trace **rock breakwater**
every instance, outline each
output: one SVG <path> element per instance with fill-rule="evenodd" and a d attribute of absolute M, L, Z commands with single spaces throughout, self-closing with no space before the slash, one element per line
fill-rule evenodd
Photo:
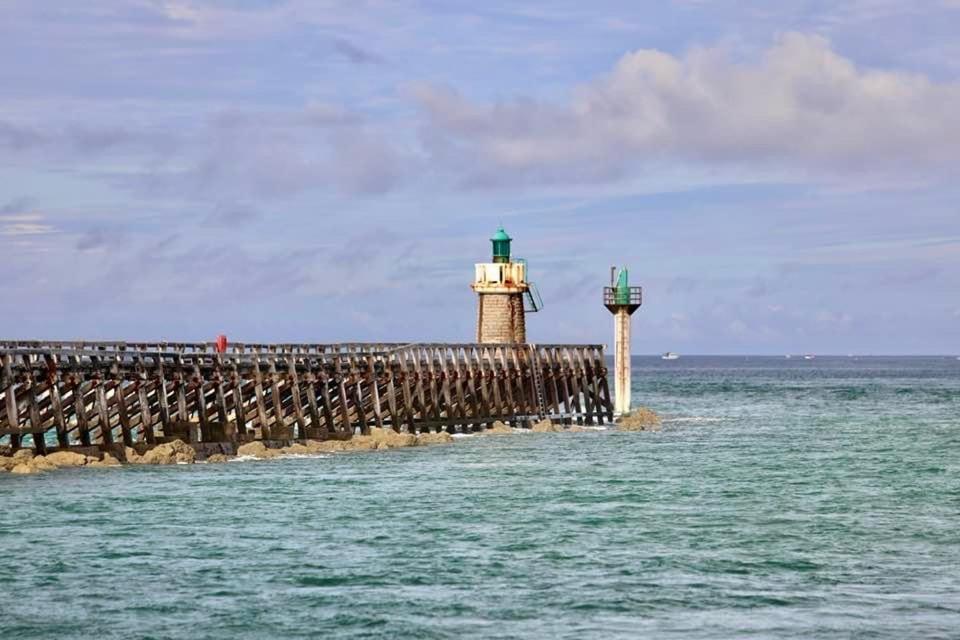
<path fill-rule="evenodd" d="M 348 438 L 318 441 L 308 440 L 279 447 L 272 447 L 261 441 L 250 442 L 240 445 L 236 450 L 236 456 L 219 453 L 206 453 L 179 439 L 157 445 L 147 450 L 124 447 L 115 451 L 117 457 L 106 451 L 96 456 L 78 451 L 59 450 L 46 455 L 35 455 L 30 449 L 21 449 L 8 456 L 0 455 L 0 473 L 35 474 L 65 468 L 88 467 L 92 468 L 121 467 L 125 463 L 131 465 L 166 465 L 204 463 L 223 463 L 238 457 L 266 460 L 287 456 L 303 456 L 360 451 L 369 451 L 455 443 L 454 437 L 446 431 L 414 433 L 398 432 L 388 428 L 374 428 L 366 435 L 355 435 Z M 485 435 L 503 435 L 527 432 L 543 433 L 593 431 L 582 427 L 558 424 L 549 419 L 542 419 L 527 430 L 515 429 L 501 421 L 496 421 L 490 428 L 478 433 Z M 637 417 L 645 424 L 653 424 L 651 415 L 659 421 L 651 411 Z"/>

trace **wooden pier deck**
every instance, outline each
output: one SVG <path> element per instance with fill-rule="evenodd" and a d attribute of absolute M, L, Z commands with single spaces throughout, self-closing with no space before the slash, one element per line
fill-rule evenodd
<path fill-rule="evenodd" d="M 287 442 L 306 439 L 346 438 L 358 431 L 365 433 L 373 426 L 411 432 L 480 430 L 499 420 L 521 427 L 545 417 L 568 424 L 602 424 L 613 417 L 602 345 L 452 344 L 231 344 L 220 354 L 213 343 L 161 343 L 0 341 L 0 441 L 15 449 L 31 445 L 38 453 L 69 447 L 95 447 L 106 451 L 129 445 L 140 449 L 177 438 L 193 444 L 216 443 L 231 445 L 254 440 Z"/>

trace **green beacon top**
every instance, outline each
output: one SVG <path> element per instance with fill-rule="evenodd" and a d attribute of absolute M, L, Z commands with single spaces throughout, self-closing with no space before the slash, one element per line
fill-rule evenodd
<path fill-rule="evenodd" d="M 512 239 L 509 237 L 502 227 L 499 227 L 497 231 L 491 238 L 493 249 L 493 263 L 510 263 L 510 244 Z"/>
<path fill-rule="evenodd" d="M 615 294 L 616 304 L 630 304 L 630 289 L 628 285 L 628 273 L 627 269 L 622 269 L 619 274 L 615 290 Z"/>

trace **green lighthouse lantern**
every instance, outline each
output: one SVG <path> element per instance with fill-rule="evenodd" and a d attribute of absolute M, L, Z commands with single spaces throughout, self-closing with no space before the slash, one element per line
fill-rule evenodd
<path fill-rule="evenodd" d="M 501 226 L 491 238 L 493 250 L 493 263 L 510 263 L 510 244 L 512 239 L 509 237 Z"/>
<path fill-rule="evenodd" d="M 628 284 L 628 270 L 625 268 L 620 271 L 615 290 L 615 296 L 616 304 L 622 305 L 626 305 L 630 304 L 630 288 Z"/>

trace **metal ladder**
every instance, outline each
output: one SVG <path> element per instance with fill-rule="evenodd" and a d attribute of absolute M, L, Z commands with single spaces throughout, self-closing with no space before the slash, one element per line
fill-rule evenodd
<path fill-rule="evenodd" d="M 536 347 L 536 345 L 529 345 L 532 379 L 535 395 L 537 414 L 538 419 L 544 418 L 547 414 L 544 396 L 544 386 L 541 371 L 540 363 Z"/>

